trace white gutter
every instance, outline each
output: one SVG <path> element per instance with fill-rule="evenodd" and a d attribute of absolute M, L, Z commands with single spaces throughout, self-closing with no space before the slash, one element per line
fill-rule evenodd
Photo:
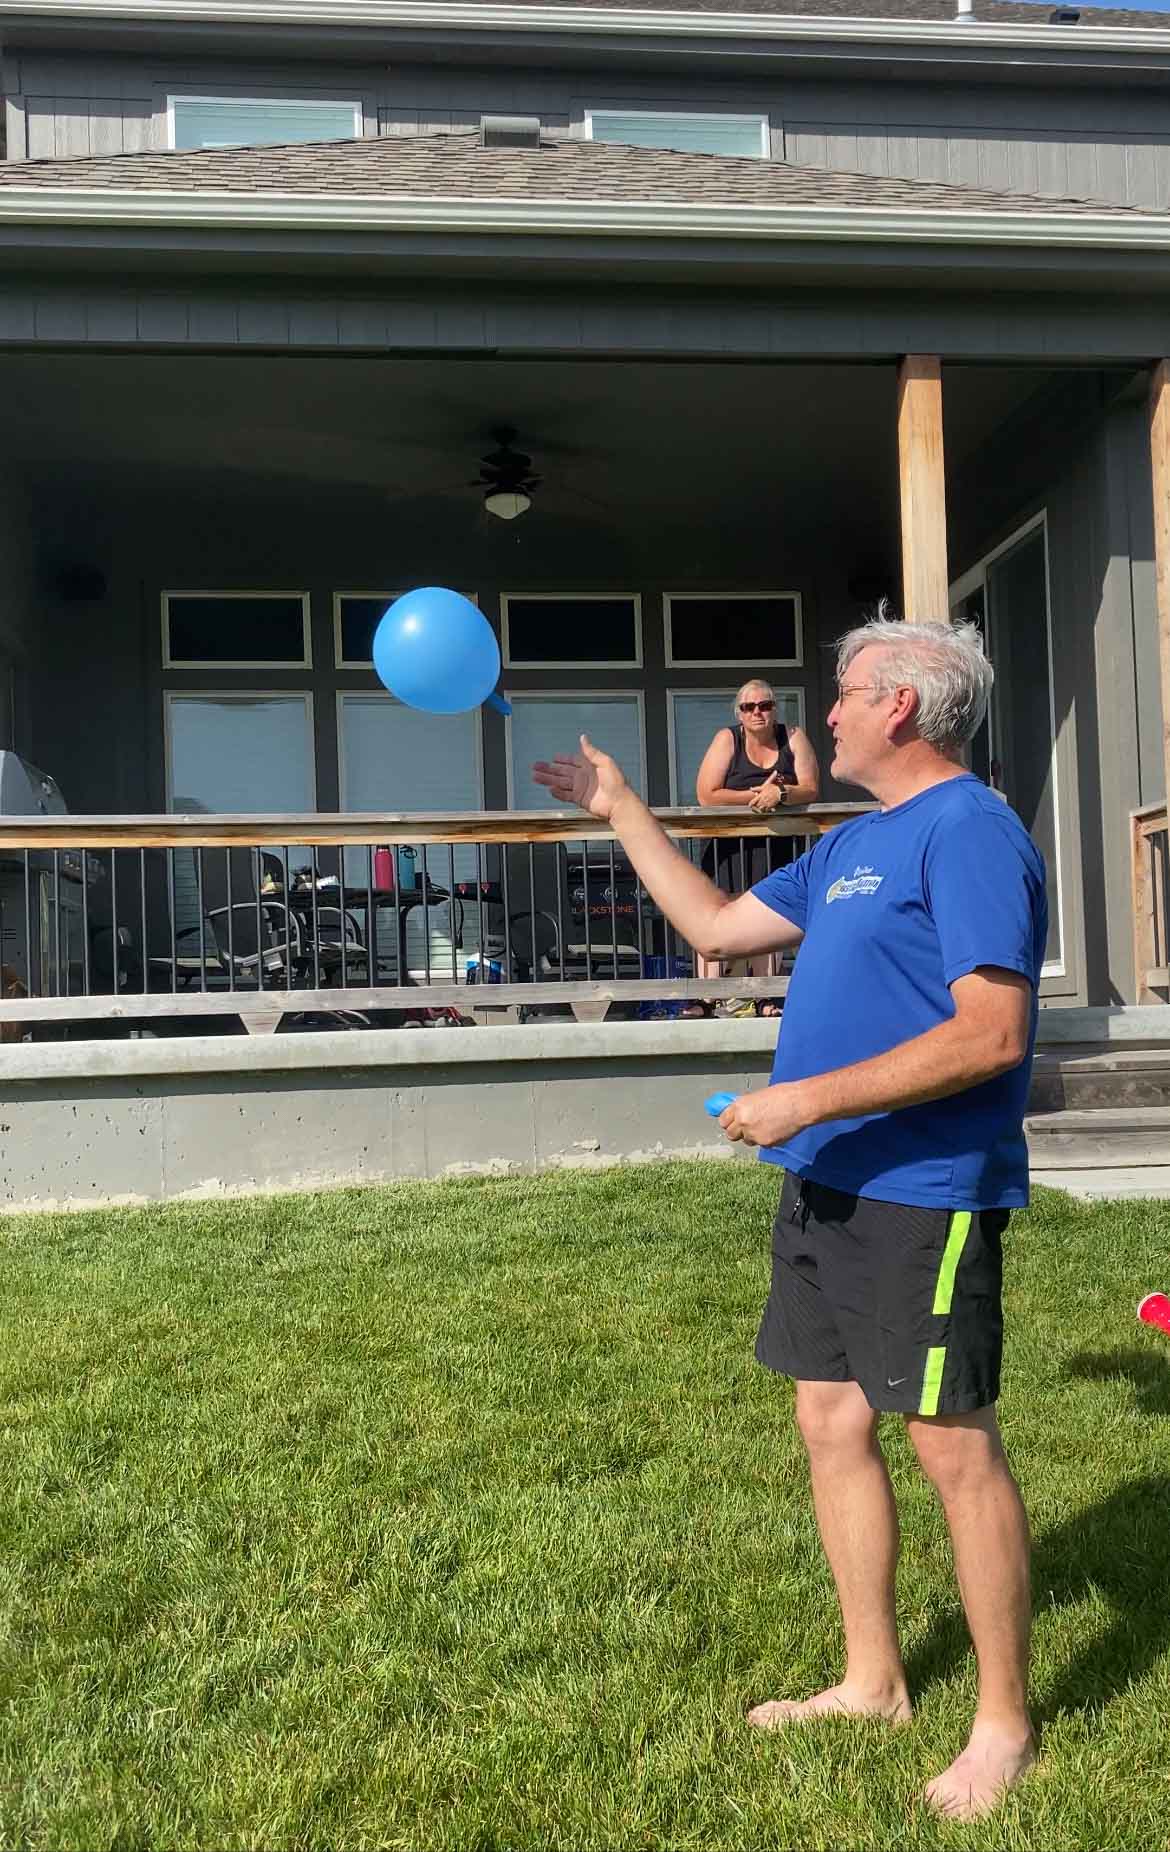
<path fill-rule="evenodd" d="M 1070 26 L 973 20 L 938 20 L 858 19 L 782 14 L 724 13 L 542 4 L 470 3 L 466 0 L 26 0 L 0 8 L 0 34 L 11 34 L 14 23 L 60 20 L 69 24 L 134 21 L 149 29 L 166 24 L 415 28 L 434 33 L 459 30 L 708 39 L 739 39 L 981 47 L 1005 49 L 1085 50 L 1170 54 L 1170 31 L 1079 23 Z"/>
<path fill-rule="evenodd" d="M 600 201 L 565 199 L 404 197 L 389 195 L 199 192 L 0 186 L 0 225 L 188 228 L 252 231 L 335 231 L 549 235 L 860 242 L 1170 251 L 1170 215 L 1091 211 L 860 207 L 839 205 Z"/>

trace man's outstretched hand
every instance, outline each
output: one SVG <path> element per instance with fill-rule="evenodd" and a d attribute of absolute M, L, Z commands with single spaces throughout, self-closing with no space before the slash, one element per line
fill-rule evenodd
<path fill-rule="evenodd" d="M 596 749 L 584 734 L 580 739 L 581 752 L 571 755 L 557 754 L 552 762 L 536 762 L 531 769 L 537 783 L 549 790 L 558 803 L 575 805 L 604 822 L 609 822 L 617 802 L 630 789 L 621 769 L 612 758 Z"/>

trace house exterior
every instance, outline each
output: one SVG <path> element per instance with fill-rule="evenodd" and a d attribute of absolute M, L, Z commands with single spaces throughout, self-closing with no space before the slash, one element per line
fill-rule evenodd
<path fill-rule="evenodd" d="M 958 16 L 941 0 L 817 0 L 680 9 L 525 0 L 28 0 L 0 8 L 6 158 L 0 169 L 0 400 L 4 407 L 0 540 L 0 740 L 53 774 L 76 812 L 463 810 L 538 804 L 526 765 L 586 727 L 620 755 L 653 803 L 690 802 L 696 764 L 741 680 L 762 672 L 826 757 L 833 639 L 886 595 L 915 619 L 951 611 L 984 624 L 998 668 L 997 706 L 974 762 L 1022 812 L 1049 859 L 1053 923 L 1043 1001 L 1074 1007 L 1136 1000 L 1129 813 L 1166 797 L 1150 371 L 1170 349 L 1170 15 L 985 0 Z M 487 711 L 437 722 L 394 706 L 369 663 L 372 623 L 393 593 L 426 582 L 472 593 L 500 634 L 512 720 Z M 531 507 L 509 520 L 485 508 L 481 460 L 502 448 L 531 459 Z"/>

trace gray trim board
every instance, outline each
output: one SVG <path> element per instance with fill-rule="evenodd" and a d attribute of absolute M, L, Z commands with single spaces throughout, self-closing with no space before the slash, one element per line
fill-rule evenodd
<path fill-rule="evenodd" d="M 164 290 L 100 282 L 0 278 L 0 347 L 309 352 L 511 353 L 519 355 L 888 360 L 904 351 L 925 350 L 953 359 L 1137 365 L 1170 350 L 1170 307 L 1148 298 L 955 297 L 855 292 L 828 296 L 799 291 L 780 303 L 718 294 L 528 293 L 470 295 L 437 289 L 406 294 L 319 295 L 306 285 L 288 293 L 179 285 Z"/>

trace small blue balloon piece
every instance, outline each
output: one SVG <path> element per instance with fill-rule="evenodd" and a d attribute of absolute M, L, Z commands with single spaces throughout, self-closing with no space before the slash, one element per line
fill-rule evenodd
<path fill-rule="evenodd" d="M 452 714 L 469 711 L 492 697 L 501 667 L 499 648 L 489 623 L 475 604 L 457 592 L 439 587 L 423 587 L 402 595 L 384 612 L 375 632 L 372 652 L 375 670 L 386 689 L 407 705 L 434 714 Z"/>
<path fill-rule="evenodd" d="M 737 1096 L 729 1092 L 719 1092 L 709 1097 L 704 1103 L 706 1112 L 714 1118 L 718 1119 L 725 1110 L 734 1103 Z"/>

